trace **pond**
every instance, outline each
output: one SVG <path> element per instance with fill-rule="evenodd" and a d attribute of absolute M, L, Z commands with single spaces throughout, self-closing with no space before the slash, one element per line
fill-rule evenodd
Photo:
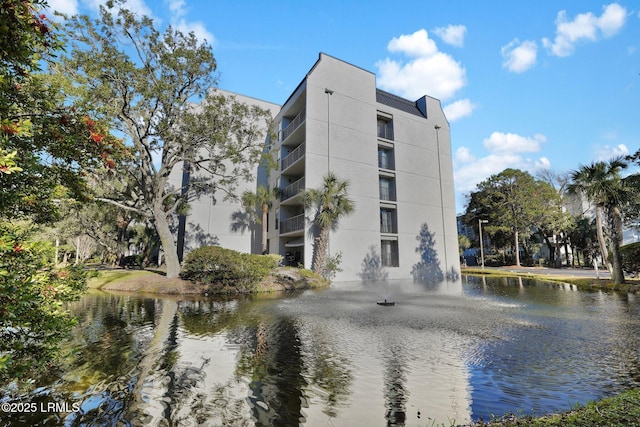
<path fill-rule="evenodd" d="M 611 395 L 640 384 L 640 297 L 626 294 L 577 291 L 574 287 L 516 278 L 494 279 L 466 276 L 460 281 L 428 288 L 408 282 L 335 284 L 324 290 L 230 298 L 172 298 L 96 293 L 88 294 L 71 307 L 79 321 L 73 339 L 65 345 L 73 351 L 60 378 L 41 379 L 37 391 L 12 401 L 38 408 L 31 413 L 0 413 L 1 425 L 121 425 L 168 425 L 291 426 L 295 425 L 374 426 L 423 426 L 438 423 L 463 423 L 506 413 L 541 414 L 569 409 L 576 404 Z M 397 303 L 391 307 L 378 306 L 375 301 L 386 298 Z"/>

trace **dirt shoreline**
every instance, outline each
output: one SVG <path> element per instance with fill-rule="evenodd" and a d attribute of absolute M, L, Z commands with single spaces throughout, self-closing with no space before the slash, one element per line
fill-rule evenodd
<path fill-rule="evenodd" d="M 111 269 L 100 270 L 98 276 L 88 280 L 88 288 L 106 291 L 167 295 L 200 295 L 241 293 L 233 288 L 224 288 L 212 286 L 208 286 L 177 278 L 167 278 L 161 270 L 134 270 L 115 268 Z M 250 292 L 273 292 L 324 287 L 330 285 L 328 281 L 308 272 L 300 271 L 290 268 L 277 268 Z"/>

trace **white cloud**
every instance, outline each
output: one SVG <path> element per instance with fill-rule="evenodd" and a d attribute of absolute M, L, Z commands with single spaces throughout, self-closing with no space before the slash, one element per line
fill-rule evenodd
<path fill-rule="evenodd" d="M 410 35 L 401 35 L 400 37 L 394 38 L 390 41 L 387 47 L 390 52 L 400 52 L 411 57 L 426 57 L 431 56 L 437 53 L 438 49 L 435 42 L 429 38 L 427 30 L 421 29 Z"/>
<path fill-rule="evenodd" d="M 466 70 L 449 55 L 439 51 L 435 42 L 430 39 L 426 30 L 422 29 L 410 35 L 402 35 L 391 40 L 388 45 L 388 50 L 393 53 L 399 53 L 411 58 L 406 62 L 387 58 L 376 63 L 378 70 L 378 85 L 382 88 L 398 94 L 409 99 L 416 99 L 426 94 L 444 100 L 449 99 L 466 84 Z"/>
<path fill-rule="evenodd" d="M 551 169 L 551 163 L 547 157 L 532 158 L 521 155 L 524 153 L 531 153 L 540 151 L 541 145 L 548 139 L 543 135 L 537 134 L 532 137 L 526 137 L 511 133 L 505 133 L 496 131 L 483 141 L 485 149 L 490 153 L 483 157 L 477 157 L 471 153 L 470 148 L 462 147 L 456 150 L 453 161 L 454 173 L 454 181 L 458 208 L 463 209 L 463 195 L 475 190 L 477 184 L 491 176 L 499 173 L 508 168 L 512 168 L 527 171 L 532 174 L 541 169 Z"/>
<path fill-rule="evenodd" d="M 466 147 L 460 147 L 456 152 L 453 160 L 454 174 L 454 180 L 456 195 L 456 202 L 459 212 L 464 209 L 464 199 L 467 194 L 475 190 L 478 183 L 483 181 L 492 175 L 498 174 L 508 168 L 518 169 L 534 174 L 541 169 L 551 169 L 551 163 L 547 157 L 531 158 L 523 156 L 517 152 L 509 151 L 502 151 L 492 152 L 483 157 L 477 157 L 472 154 L 470 149 Z M 493 134 L 501 134 L 497 132 Z"/>
<path fill-rule="evenodd" d="M 534 135 L 534 137 L 526 137 L 511 133 L 493 132 L 490 137 L 485 139 L 483 142 L 484 147 L 490 152 L 495 153 L 511 153 L 536 152 L 540 150 L 542 143 L 546 142 L 546 136 L 539 134 Z"/>
<path fill-rule="evenodd" d="M 172 24 L 175 28 L 185 34 L 193 32 L 198 40 L 206 40 L 209 44 L 213 46 L 216 40 L 213 34 L 206 29 L 205 25 L 201 22 L 187 22 L 183 19 L 180 19 L 179 21 Z"/>
<path fill-rule="evenodd" d="M 450 25 L 446 27 L 439 27 L 434 29 L 434 33 L 442 39 L 446 43 L 458 47 L 462 47 L 464 43 L 464 39 L 467 28 L 463 25 Z"/>
<path fill-rule="evenodd" d="M 512 72 L 521 73 L 528 70 L 535 65 L 537 58 L 537 45 L 535 41 L 525 41 L 521 42 L 517 39 L 515 39 L 501 48 L 501 53 L 504 59 L 503 64 L 503 68 L 505 68 Z"/>
<path fill-rule="evenodd" d="M 612 146 L 606 145 L 602 147 L 597 150 L 596 155 L 598 161 L 607 161 L 616 157 L 625 156 L 629 155 L 628 147 L 624 144 L 619 144 L 616 146 Z"/>
<path fill-rule="evenodd" d="M 604 7 L 603 14 L 599 17 L 590 12 L 579 14 L 571 21 L 567 19 L 566 11 L 563 10 L 558 13 L 556 21 L 556 36 L 553 42 L 547 38 L 543 38 L 543 45 L 548 49 L 551 54 L 561 57 L 565 57 L 570 55 L 574 52 L 576 44 L 582 41 L 595 41 L 601 36 L 606 38 L 617 34 L 624 25 L 626 20 L 627 13 L 625 8 L 616 3 L 612 3 Z"/>
<path fill-rule="evenodd" d="M 165 0 L 165 3 L 168 7 L 172 15 L 172 16 L 177 17 L 183 16 L 186 12 L 186 4 L 185 0 Z"/>
<path fill-rule="evenodd" d="M 476 107 L 469 99 L 462 99 L 451 103 L 447 105 L 443 108 L 445 116 L 449 122 L 454 122 L 462 118 L 470 116 Z"/>
<path fill-rule="evenodd" d="M 604 12 L 598 20 L 598 26 L 605 37 L 611 37 L 618 33 L 625 23 L 627 14 L 625 8 L 616 3 L 614 3 L 605 7 Z"/>
<path fill-rule="evenodd" d="M 456 150 L 454 158 L 456 163 L 468 163 L 472 162 L 476 160 L 476 157 L 471 154 L 470 148 L 466 147 L 461 147 Z"/>
<path fill-rule="evenodd" d="M 127 9 L 134 13 L 135 15 L 140 16 L 148 16 L 154 18 L 154 22 L 156 20 L 150 8 L 146 4 L 144 0 L 127 0 L 124 7 L 116 9 Z M 95 13 L 98 12 L 100 6 L 105 4 L 107 0 L 81 0 L 82 5 L 86 6 Z"/>
<path fill-rule="evenodd" d="M 65 14 L 65 15 L 72 16 L 78 14 L 78 0 L 48 0 L 48 9 L 54 11 Z"/>
<path fill-rule="evenodd" d="M 537 169 L 551 169 L 551 164 L 550 160 L 546 157 L 542 157 L 535 161 L 534 163 Z"/>
<path fill-rule="evenodd" d="M 187 14 L 188 10 L 185 0 L 165 0 L 164 2 L 171 14 L 171 25 L 177 30 L 185 34 L 193 32 L 198 40 L 206 40 L 209 44 L 213 46 L 216 40 L 213 34 L 207 30 L 205 24 L 200 21 L 188 21 L 184 18 Z"/>
<path fill-rule="evenodd" d="M 526 158 L 516 154 L 490 154 L 484 157 L 476 158 L 470 152 L 464 153 L 467 157 L 462 159 L 474 159 L 464 162 L 460 161 L 456 151 L 456 158 L 454 161 L 454 180 L 456 193 L 465 194 L 475 189 L 476 185 L 491 176 L 499 173 L 508 168 L 518 169 L 534 173 L 542 167 L 550 168 L 550 162 L 545 156 L 537 159 Z"/>

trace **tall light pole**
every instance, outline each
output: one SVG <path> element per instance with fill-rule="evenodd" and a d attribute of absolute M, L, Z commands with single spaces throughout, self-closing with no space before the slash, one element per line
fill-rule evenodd
<path fill-rule="evenodd" d="M 330 136 L 330 99 L 334 92 L 334 91 L 327 88 L 323 91 L 327 94 L 327 178 L 331 172 L 330 167 L 330 145 L 331 141 Z M 331 251 L 330 246 L 330 235 L 327 241 L 327 254 L 330 258 Z"/>
<path fill-rule="evenodd" d="M 443 189 L 443 185 L 442 181 L 443 177 L 442 174 L 440 154 L 439 135 L 439 130 L 442 127 L 437 124 L 434 127 L 436 134 L 436 143 L 437 153 L 439 181 L 440 192 L 441 206 L 441 211 L 443 231 L 444 255 L 445 261 L 445 265 L 448 272 L 447 246 L 446 239 L 445 216 L 444 202 Z"/>
<path fill-rule="evenodd" d="M 327 88 L 326 87 L 324 91 L 326 95 L 327 93 L 327 145 L 328 143 L 327 152 L 328 156 L 327 165 L 328 169 L 327 171 L 329 174 L 330 170 L 330 98 L 332 94 L 333 96 L 334 91 Z"/>
<path fill-rule="evenodd" d="M 478 221 L 479 225 L 480 248 L 481 254 L 481 263 L 483 270 L 485 266 L 484 261 L 483 241 L 482 232 L 482 223 L 487 224 L 488 220 L 479 219 Z"/>

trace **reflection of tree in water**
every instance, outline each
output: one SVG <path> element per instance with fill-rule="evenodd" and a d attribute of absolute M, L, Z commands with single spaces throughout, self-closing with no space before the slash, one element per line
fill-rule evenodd
<path fill-rule="evenodd" d="M 383 268 L 380 254 L 378 254 L 376 245 L 371 245 L 368 252 L 362 262 L 362 271 L 357 274 L 361 277 L 362 281 L 369 282 L 377 282 L 386 281 L 388 274 Z"/>
<path fill-rule="evenodd" d="M 300 340 L 295 322 L 290 318 L 285 317 L 274 319 L 262 318 L 258 324 L 250 328 L 250 334 L 246 331 L 237 337 L 242 344 L 241 356 L 235 374 L 250 378 L 249 386 L 252 392 L 249 399 L 257 426 L 283 426 L 298 425 L 305 420 L 302 414 L 303 391 L 306 386 L 306 381 L 303 376 L 303 363 L 300 347 Z"/>
<path fill-rule="evenodd" d="M 230 380 L 224 384 L 220 383 L 215 385 L 210 392 L 206 393 L 201 392 L 196 394 L 193 398 L 187 412 L 184 416 L 175 417 L 173 425 L 190 425 L 195 422 L 199 425 L 231 426 L 236 427 L 247 427 L 255 425 L 249 414 L 246 413 L 246 397 L 234 398 L 229 392 L 235 385 L 233 380 Z"/>
<path fill-rule="evenodd" d="M 405 371 L 405 357 L 400 346 L 391 343 L 388 347 L 388 355 L 385 362 L 384 391 L 387 425 L 390 426 L 404 426 L 406 418 L 406 404 L 409 392 L 406 388 L 405 384 L 406 380 Z"/>
<path fill-rule="evenodd" d="M 443 281 L 444 277 L 435 247 L 435 234 L 430 232 L 427 223 L 423 223 L 419 234 L 416 238 L 419 242 L 416 252 L 420 254 L 420 261 L 412 267 L 412 274 L 415 282 L 421 283 L 427 285 L 434 285 Z"/>
<path fill-rule="evenodd" d="M 242 306 L 239 302 L 242 298 L 237 300 L 219 301 L 205 300 L 195 301 L 181 305 L 180 316 L 183 325 L 186 330 L 195 335 L 211 335 L 216 334 L 226 329 L 234 328 L 238 326 L 246 319 L 240 310 Z"/>
<path fill-rule="evenodd" d="M 338 409 L 341 403 L 345 401 L 350 392 L 350 388 L 353 380 L 353 376 L 350 369 L 350 361 L 334 351 L 326 336 L 318 330 L 313 330 L 309 335 L 304 337 L 306 360 L 308 361 L 307 368 L 307 374 L 309 379 L 309 383 L 325 392 L 319 396 L 324 402 L 323 412 L 330 417 L 335 418 L 338 414 Z"/>

